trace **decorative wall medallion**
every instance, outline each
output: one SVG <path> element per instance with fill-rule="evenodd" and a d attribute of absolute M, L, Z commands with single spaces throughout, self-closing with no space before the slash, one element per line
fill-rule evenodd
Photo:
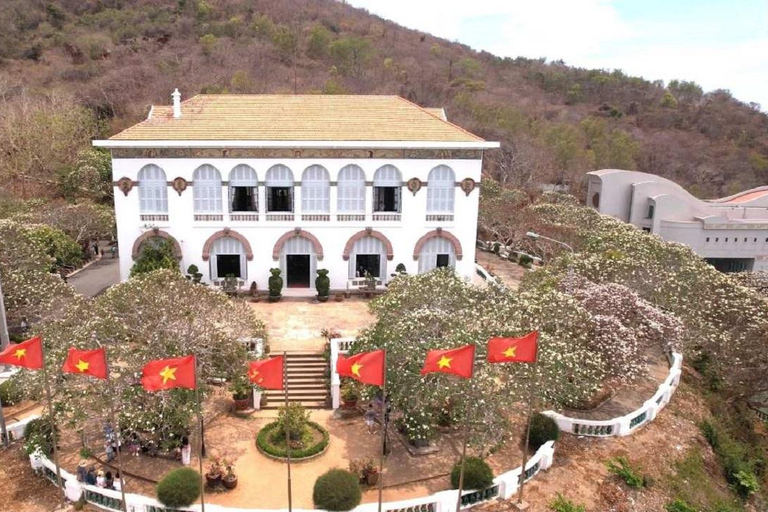
<path fill-rule="evenodd" d="M 461 181 L 461 189 L 465 192 L 466 196 L 469 196 L 476 186 L 476 182 L 473 179 L 469 178 L 465 178 L 465 179 Z"/>
<path fill-rule="evenodd" d="M 185 191 L 188 185 L 187 180 L 182 177 L 178 177 L 173 180 L 172 185 L 173 189 L 177 192 L 179 196 Z"/>
<path fill-rule="evenodd" d="M 409 180 L 408 179 L 407 186 L 408 190 L 412 192 L 414 196 L 415 196 L 417 192 L 421 189 L 422 185 L 422 183 L 420 179 L 414 177 Z"/>
<path fill-rule="evenodd" d="M 129 177 L 123 177 L 117 181 L 117 187 L 123 192 L 126 197 L 133 187 L 134 183 Z"/>

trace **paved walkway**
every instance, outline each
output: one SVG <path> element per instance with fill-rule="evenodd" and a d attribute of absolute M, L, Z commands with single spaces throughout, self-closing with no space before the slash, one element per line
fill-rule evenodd
<path fill-rule="evenodd" d="M 509 287 L 515 290 L 519 287 L 520 282 L 527 270 L 515 263 L 500 258 L 493 253 L 482 251 L 478 249 L 476 253 L 476 262 L 492 275 L 498 278 Z"/>
<path fill-rule="evenodd" d="M 67 282 L 75 288 L 82 295 L 89 298 L 98 295 L 111 286 L 120 282 L 119 265 L 119 257 L 113 257 L 108 253 L 107 245 L 102 245 L 102 249 L 107 251 L 103 256 L 101 260 L 96 261 L 76 274 L 68 278 Z"/>

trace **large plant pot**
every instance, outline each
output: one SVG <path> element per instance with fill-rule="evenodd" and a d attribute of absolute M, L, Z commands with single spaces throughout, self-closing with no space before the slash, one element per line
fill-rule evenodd
<path fill-rule="evenodd" d="M 329 300 L 329 296 L 327 295 L 323 296 L 321 295 L 317 295 L 317 300 L 320 302 L 326 302 Z"/>
<path fill-rule="evenodd" d="M 375 486 L 378 482 L 379 478 L 379 474 L 378 471 L 373 471 L 369 472 L 365 472 L 365 479 L 368 486 Z"/>
<path fill-rule="evenodd" d="M 212 475 L 208 473 L 207 472 L 205 476 L 207 484 L 210 487 L 215 487 L 222 483 L 222 474 Z"/>
<path fill-rule="evenodd" d="M 351 400 L 347 400 L 342 398 L 342 407 L 346 409 L 355 409 L 357 406 L 358 399 Z"/>
<path fill-rule="evenodd" d="M 222 483 L 225 488 L 230 490 L 236 488 L 237 486 L 238 481 L 237 476 L 232 475 L 234 476 L 228 477 L 230 476 L 222 478 Z"/>
<path fill-rule="evenodd" d="M 282 297 L 282 295 L 272 296 L 274 295 L 269 295 L 268 298 L 269 302 L 275 302 L 279 301 Z"/>
<path fill-rule="evenodd" d="M 234 406 L 234 411 L 241 411 L 253 408 L 253 401 L 252 397 L 247 397 L 242 399 L 237 399 L 233 398 Z"/>

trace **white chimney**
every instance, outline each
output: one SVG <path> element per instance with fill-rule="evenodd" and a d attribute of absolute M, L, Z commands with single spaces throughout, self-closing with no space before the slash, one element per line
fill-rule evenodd
<path fill-rule="evenodd" d="M 177 119 L 181 117 L 181 94 L 177 87 L 172 94 L 173 104 L 173 117 Z"/>

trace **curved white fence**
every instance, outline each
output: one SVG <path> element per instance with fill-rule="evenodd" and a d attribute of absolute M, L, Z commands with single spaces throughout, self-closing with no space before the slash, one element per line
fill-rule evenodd
<path fill-rule="evenodd" d="M 679 385 L 683 358 L 682 354 L 672 352 L 671 357 L 669 374 L 653 396 L 638 409 L 624 416 L 608 420 L 591 420 L 571 418 L 552 411 L 545 411 L 541 413 L 554 419 L 561 431 L 567 433 L 575 435 L 601 437 L 624 436 L 631 434 L 638 428 L 652 421 L 671 399 L 672 395 Z"/>
<path fill-rule="evenodd" d="M 104 510 L 122 511 L 122 499 L 120 490 L 110 490 L 78 482 L 75 475 L 61 468 L 61 477 L 63 481 L 67 498 L 74 502 L 84 496 L 86 501 Z M 446 490 L 426 497 L 407 500 L 383 503 L 382 510 L 389 512 L 453 512 L 456 506 L 457 490 Z M 521 471 L 520 467 L 494 478 L 492 487 L 481 491 L 467 490 L 462 492 L 462 509 L 470 508 L 475 505 L 497 498 L 508 499 L 517 492 Z M 132 493 L 126 493 L 127 510 L 131 512 L 167 512 L 174 511 L 199 512 L 201 507 L 197 505 L 179 509 L 168 509 L 155 499 Z M 539 471 L 548 469 L 552 465 L 554 456 L 554 442 L 550 441 L 541 446 L 526 464 L 526 481 L 534 477 Z M 32 468 L 56 484 L 55 466 L 50 460 L 39 454 L 29 456 Z M 205 509 L 210 512 L 255 512 L 263 509 L 232 508 L 207 503 Z M 351 512 L 375 512 L 379 506 L 375 502 L 360 505 Z M 318 512 L 299 509 L 293 508 L 297 512 Z"/>

